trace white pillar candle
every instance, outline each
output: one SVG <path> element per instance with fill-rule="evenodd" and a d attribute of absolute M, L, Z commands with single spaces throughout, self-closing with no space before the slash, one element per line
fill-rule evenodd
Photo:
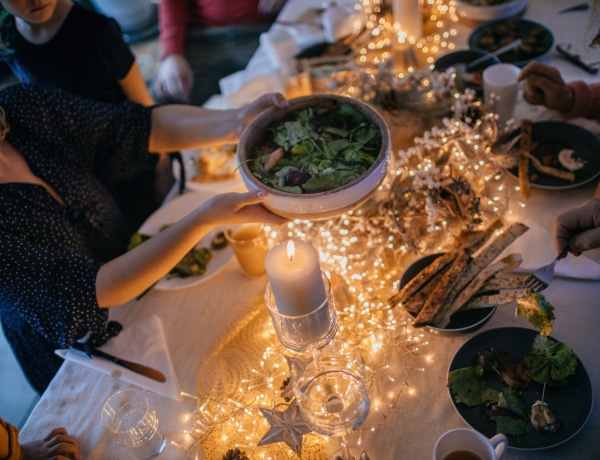
<path fill-rule="evenodd" d="M 300 240 L 289 240 L 278 244 L 270 250 L 265 261 L 265 266 L 277 308 L 280 314 L 290 316 L 299 316 L 309 313 L 319 307 L 327 298 L 317 251 L 311 244 Z"/>
<path fill-rule="evenodd" d="M 419 0 L 392 0 L 392 9 L 394 24 L 399 33 L 399 40 L 403 42 L 408 42 L 412 40 L 418 40 L 422 35 L 422 14 Z"/>

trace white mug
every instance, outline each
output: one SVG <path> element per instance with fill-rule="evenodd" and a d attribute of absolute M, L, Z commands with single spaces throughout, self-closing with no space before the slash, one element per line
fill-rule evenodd
<path fill-rule="evenodd" d="M 498 460 L 502 458 L 508 445 L 508 440 L 504 434 L 497 434 L 490 439 L 475 430 L 466 428 L 457 428 L 444 433 L 437 441 L 434 447 L 433 460 Z"/>
<path fill-rule="evenodd" d="M 512 118 L 518 96 L 520 85 L 517 78 L 521 71 L 516 65 L 504 63 L 499 63 L 488 67 L 484 70 L 482 75 L 483 79 L 484 97 L 485 105 L 486 109 L 496 114 L 500 123 L 505 123 L 508 119 Z"/>

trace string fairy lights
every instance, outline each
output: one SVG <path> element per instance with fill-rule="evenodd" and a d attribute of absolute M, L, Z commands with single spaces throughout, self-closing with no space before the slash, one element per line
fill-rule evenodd
<path fill-rule="evenodd" d="M 408 262 L 420 255 L 442 251 L 450 245 L 455 234 L 466 227 L 485 226 L 489 220 L 503 215 L 511 188 L 503 171 L 510 156 L 501 145 L 503 136 L 515 126 L 510 124 L 500 133 L 493 113 L 486 113 L 473 91 L 458 93 L 451 72 L 417 71 L 398 73 L 396 68 L 385 63 L 389 57 L 380 53 L 375 66 L 368 72 L 346 73 L 344 82 L 335 92 L 358 98 L 377 106 L 393 128 L 400 109 L 408 109 L 438 122 L 411 139 L 409 148 L 396 148 L 388 176 L 370 199 L 356 209 L 335 218 L 317 222 L 295 220 L 282 229 L 267 228 L 271 244 L 290 238 L 307 240 L 319 250 L 321 265 L 330 280 L 336 302 L 339 325 L 338 335 L 361 349 L 367 367 L 371 409 L 365 423 L 348 438 L 356 444 L 361 444 L 364 435 L 378 430 L 401 404 L 401 399 L 419 396 L 419 390 L 410 380 L 435 362 L 435 356 L 429 353 L 427 335 L 412 326 L 410 317 L 399 308 L 389 305 L 388 299 L 398 290 L 399 280 Z M 199 372 L 194 427 L 188 434 L 200 442 L 208 459 L 221 459 L 227 450 L 237 448 L 252 459 L 295 459 L 300 449 L 304 460 L 322 459 L 335 448 L 327 437 L 307 431 L 296 413 L 290 385 L 294 385 L 292 368 L 302 365 L 302 355 L 292 355 L 278 341 L 263 299 L 255 298 L 237 325 L 203 363 Z M 440 48 L 451 48 L 452 24 L 456 20 L 452 1 L 422 0 L 429 26 L 414 46 L 424 55 L 433 54 Z M 383 2 L 363 0 L 369 7 L 373 41 L 359 56 L 358 61 L 365 63 L 370 51 L 390 45 L 385 36 L 389 26 L 378 15 Z"/>

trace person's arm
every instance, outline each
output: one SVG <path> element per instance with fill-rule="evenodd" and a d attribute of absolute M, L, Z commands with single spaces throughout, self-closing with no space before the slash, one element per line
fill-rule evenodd
<path fill-rule="evenodd" d="M 525 81 L 525 86 L 523 96 L 526 101 L 533 105 L 542 105 L 548 108 L 564 112 L 568 112 L 573 108 L 574 102 L 573 93 L 571 89 L 564 81 L 558 69 L 546 65 L 538 62 L 532 62 L 523 68 L 518 78 L 518 81 Z"/>
<path fill-rule="evenodd" d="M 266 109 L 273 106 L 283 108 L 287 107 L 288 103 L 281 94 L 273 93 L 261 97 L 251 104 L 240 109 L 220 110 L 211 110 L 196 106 L 180 105 L 167 105 L 155 108 L 152 112 L 152 125 L 149 143 L 149 152 L 165 152 L 198 148 L 203 146 L 236 142 L 243 130 L 253 118 Z"/>
<path fill-rule="evenodd" d="M 134 62 L 126 76 L 118 82 L 124 93 L 129 100 L 136 102 L 142 105 L 149 106 L 153 105 L 154 103 L 153 99 L 146 85 L 144 78 L 137 62 Z"/>
<path fill-rule="evenodd" d="M 119 257 L 103 265 L 97 273 L 96 284 L 96 293 L 98 306 L 107 308 L 119 305 L 134 298 L 169 272 L 197 243 L 208 231 L 216 226 L 249 222 L 260 222 L 272 225 L 281 225 L 289 220 L 273 214 L 259 204 L 267 197 L 264 191 L 250 193 L 231 193 L 215 196 L 182 219 Z"/>

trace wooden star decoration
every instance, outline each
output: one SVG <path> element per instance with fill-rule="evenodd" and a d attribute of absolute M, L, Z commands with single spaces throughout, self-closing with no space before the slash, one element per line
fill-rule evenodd
<path fill-rule="evenodd" d="M 259 442 L 258 446 L 276 443 L 283 442 L 301 458 L 302 444 L 303 436 L 311 432 L 311 428 L 307 425 L 299 411 L 298 406 L 291 404 L 278 404 L 271 410 L 263 408 L 260 409 L 263 414 L 271 426 L 267 432 Z M 282 409 L 285 405 L 285 410 Z"/>

